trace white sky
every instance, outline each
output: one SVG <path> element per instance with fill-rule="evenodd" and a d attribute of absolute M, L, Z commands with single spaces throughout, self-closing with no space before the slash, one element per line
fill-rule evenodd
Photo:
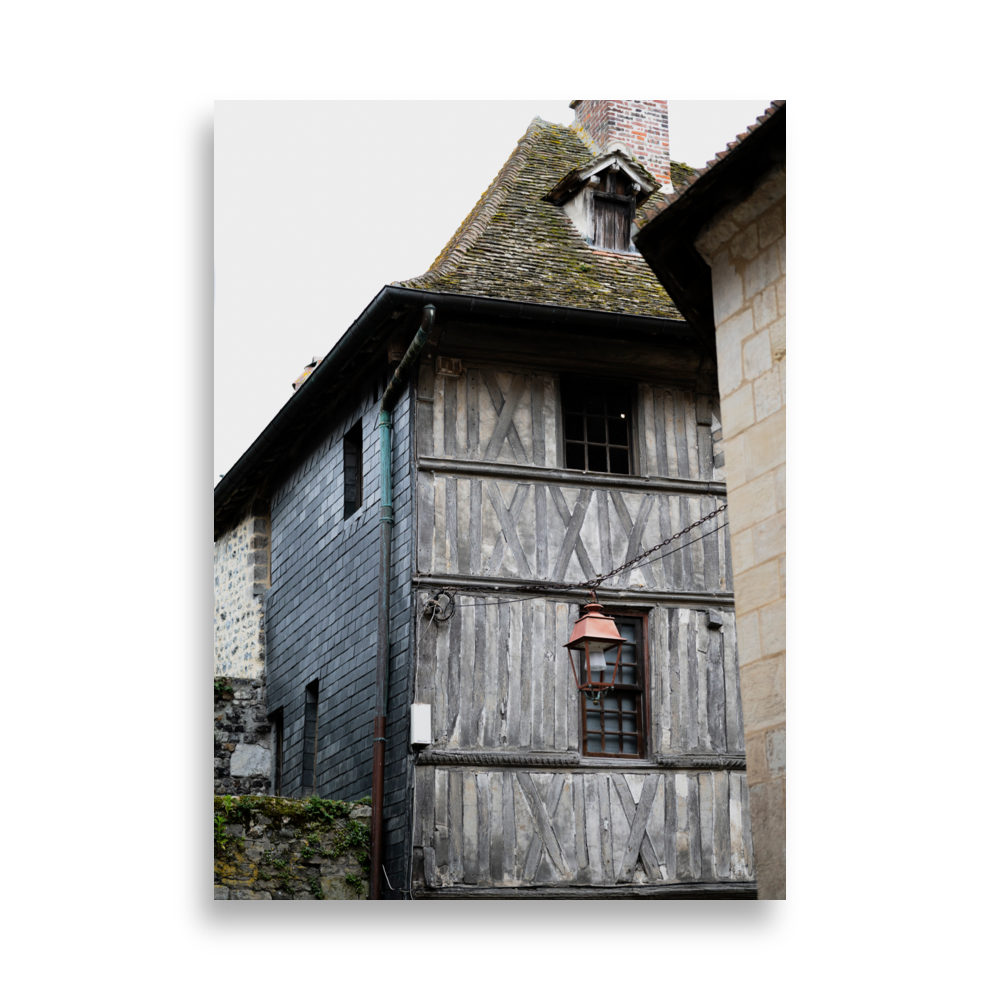
<path fill-rule="evenodd" d="M 326 353 L 385 284 L 423 274 L 497 173 L 534 116 L 568 124 L 574 116 L 566 101 L 467 101 L 217 102 L 215 108 L 215 441 L 214 464 L 215 483 L 229 469 L 291 395 L 291 384 L 311 358 Z M 669 103 L 671 158 L 701 167 L 768 107 L 769 100 L 677 101 Z"/>

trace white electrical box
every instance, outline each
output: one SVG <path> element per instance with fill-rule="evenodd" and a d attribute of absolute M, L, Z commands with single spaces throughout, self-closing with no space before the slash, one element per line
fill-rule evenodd
<path fill-rule="evenodd" d="M 431 705 L 414 703 L 411 708 L 410 744 L 412 748 L 419 749 L 432 744 L 431 725 Z"/>

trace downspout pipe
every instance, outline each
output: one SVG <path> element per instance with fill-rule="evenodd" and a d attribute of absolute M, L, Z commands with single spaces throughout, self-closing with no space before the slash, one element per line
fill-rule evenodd
<path fill-rule="evenodd" d="M 384 777 L 389 680 L 389 604 L 391 565 L 391 535 L 394 518 L 391 465 L 392 451 L 392 410 L 409 374 L 433 328 L 436 311 L 434 305 L 424 305 L 421 325 L 388 384 L 383 395 L 377 423 L 380 443 L 379 466 L 381 500 L 379 534 L 379 574 L 375 709 L 374 719 L 370 899 L 381 899 L 384 813 Z"/>

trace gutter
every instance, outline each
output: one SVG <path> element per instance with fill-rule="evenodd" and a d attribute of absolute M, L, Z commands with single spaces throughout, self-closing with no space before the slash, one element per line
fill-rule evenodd
<path fill-rule="evenodd" d="M 379 534 L 379 589 L 378 600 L 375 711 L 374 719 L 370 899 L 381 899 L 384 810 L 384 776 L 389 682 L 389 596 L 391 577 L 391 535 L 394 518 L 391 463 L 392 455 L 392 411 L 407 378 L 433 328 L 436 310 L 434 305 L 425 304 L 421 325 L 385 390 L 378 417 L 380 446 L 379 469 L 381 498 Z"/>

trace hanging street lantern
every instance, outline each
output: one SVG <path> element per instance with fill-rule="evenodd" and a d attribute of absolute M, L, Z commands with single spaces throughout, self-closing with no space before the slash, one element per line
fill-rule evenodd
<path fill-rule="evenodd" d="M 593 701 L 597 701 L 614 685 L 621 656 L 621 649 L 626 640 L 621 637 L 612 617 L 603 614 L 603 607 L 597 601 L 595 592 L 591 591 L 591 602 L 584 606 L 584 613 L 576 622 L 569 642 L 565 644 L 578 689 Z M 580 668 L 578 672 L 573 650 L 579 651 Z M 609 662 L 610 655 L 614 655 L 614 663 Z M 608 654 L 616 647 L 616 653 Z"/>

